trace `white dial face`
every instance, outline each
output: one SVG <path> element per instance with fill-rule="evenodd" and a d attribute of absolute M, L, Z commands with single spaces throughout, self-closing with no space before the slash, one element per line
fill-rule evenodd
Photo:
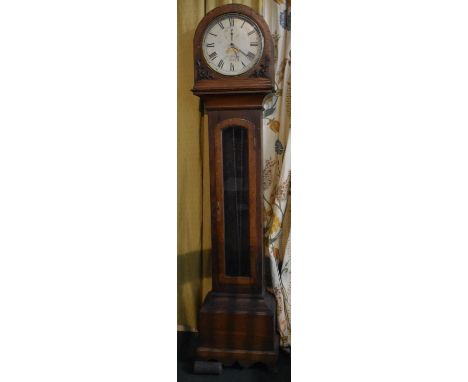
<path fill-rule="evenodd" d="M 251 69 L 258 61 L 262 55 L 263 49 L 263 37 L 259 28 L 255 22 L 246 16 L 234 13 L 223 15 L 215 19 L 208 27 L 203 38 L 203 53 L 206 61 L 210 67 L 219 73 L 224 75 L 231 76 L 239 75 Z"/>

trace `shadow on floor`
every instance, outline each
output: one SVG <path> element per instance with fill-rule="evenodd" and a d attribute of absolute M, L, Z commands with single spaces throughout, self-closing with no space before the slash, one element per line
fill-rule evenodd
<path fill-rule="evenodd" d="M 197 341 L 197 334 L 190 332 L 177 332 L 177 382 L 204 382 L 208 381 L 225 382 L 291 382 L 291 367 L 290 356 L 287 352 L 280 351 L 278 365 L 278 369 L 276 373 L 269 371 L 265 365 L 257 364 L 249 368 L 243 369 L 239 367 L 233 367 L 223 368 L 223 373 L 220 375 L 197 375 L 192 372 L 193 368 L 194 358 Z"/>

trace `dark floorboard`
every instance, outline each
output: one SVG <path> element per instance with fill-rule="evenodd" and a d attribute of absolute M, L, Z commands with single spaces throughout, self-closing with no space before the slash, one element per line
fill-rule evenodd
<path fill-rule="evenodd" d="M 178 332 L 177 337 L 178 344 L 177 357 L 177 368 L 178 382 L 204 382 L 208 381 L 225 382 L 291 382 L 291 369 L 290 356 L 287 352 L 280 351 L 280 355 L 278 363 L 277 373 L 268 370 L 266 366 L 259 364 L 243 369 L 239 367 L 224 367 L 222 375 L 197 375 L 192 372 L 193 368 L 197 337 L 196 333 L 188 332 Z"/>

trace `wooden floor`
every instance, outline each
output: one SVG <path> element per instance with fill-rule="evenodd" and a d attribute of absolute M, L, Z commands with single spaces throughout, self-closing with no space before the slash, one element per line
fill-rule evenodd
<path fill-rule="evenodd" d="M 178 382 L 202 382 L 206 381 L 227 382 L 291 382 L 291 369 L 290 356 L 287 352 L 280 351 L 280 355 L 278 365 L 278 369 L 276 373 L 269 371 L 265 366 L 258 364 L 250 368 L 244 369 L 237 367 L 224 368 L 222 374 L 218 376 L 212 376 L 196 375 L 192 372 L 197 339 L 196 333 L 188 332 L 177 332 L 177 339 L 178 342 L 177 367 Z"/>

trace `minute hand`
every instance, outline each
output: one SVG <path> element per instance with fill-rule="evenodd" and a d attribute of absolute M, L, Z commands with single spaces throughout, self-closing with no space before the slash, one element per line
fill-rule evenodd
<path fill-rule="evenodd" d="M 234 49 L 238 50 L 240 52 L 247 57 L 249 57 L 249 55 L 244 52 L 237 47 L 238 46 L 233 45 Z"/>

